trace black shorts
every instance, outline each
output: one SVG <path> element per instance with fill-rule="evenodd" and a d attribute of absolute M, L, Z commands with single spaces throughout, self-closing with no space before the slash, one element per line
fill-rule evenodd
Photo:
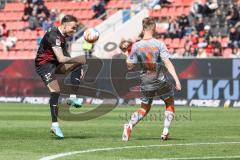
<path fill-rule="evenodd" d="M 37 73 L 41 78 L 45 84 L 46 86 L 51 82 L 54 80 L 56 80 L 55 73 L 58 65 L 53 63 L 48 63 L 44 64 L 40 66 L 36 66 L 36 68 L 35 68 Z"/>

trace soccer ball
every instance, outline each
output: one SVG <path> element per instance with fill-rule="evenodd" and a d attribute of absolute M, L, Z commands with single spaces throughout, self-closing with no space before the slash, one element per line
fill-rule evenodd
<path fill-rule="evenodd" d="M 83 35 L 85 40 L 90 43 L 92 43 L 96 42 L 99 38 L 100 35 L 98 31 L 94 28 L 87 28 L 89 29 L 85 30 Z"/>

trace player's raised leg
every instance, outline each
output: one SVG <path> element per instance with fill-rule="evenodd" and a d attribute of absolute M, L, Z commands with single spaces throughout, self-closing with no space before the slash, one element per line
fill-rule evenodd
<path fill-rule="evenodd" d="M 129 140 L 131 136 L 131 132 L 133 127 L 145 117 L 149 111 L 151 107 L 151 103 L 148 102 L 150 101 L 144 102 L 144 100 L 141 104 L 141 107 L 134 112 L 131 116 L 130 121 L 128 123 L 124 124 L 124 128 L 122 137 L 122 141 L 129 141 Z"/>
<path fill-rule="evenodd" d="M 163 130 L 161 137 L 162 140 L 167 140 L 169 137 L 169 130 L 171 123 L 174 118 L 174 111 L 175 113 L 174 106 L 174 98 L 172 97 L 165 99 L 164 100 L 166 107 L 164 121 L 164 125 L 163 123 L 164 127 Z"/>

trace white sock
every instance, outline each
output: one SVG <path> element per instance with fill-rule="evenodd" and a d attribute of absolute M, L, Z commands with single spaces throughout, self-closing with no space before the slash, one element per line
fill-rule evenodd
<path fill-rule="evenodd" d="M 59 127 L 59 126 L 58 122 L 52 122 L 52 127 Z"/>
<path fill-rule="evenodd" d="M 138 112 L 134 112 L 131 116 L 131 118 L 129 122 L 129 125 L 130 123 L 133 127 L 134 126 L 140 121 L 143 119 L 144 115 L 142 115 Z"/>
<path fill-rule="evenodd" d="M 167 134 L 169 132 L 169 128 L 171 124 L 171 120 L 172 121 L 174 117 L 174 113 L 169 111 L 165 111 L 165 115 L 164 124 L 163 134 Z"/>

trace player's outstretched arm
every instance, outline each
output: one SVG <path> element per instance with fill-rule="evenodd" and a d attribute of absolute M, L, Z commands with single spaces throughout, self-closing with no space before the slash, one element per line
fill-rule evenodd
<path fill-rule="evenodd" d="M 57 58 L 60 63 L 79 63 L 84 64 L 86 63 L 86 59 L 85 56 L 80 56 L 72 58 L 70 57 L 64 56 L 63 51 L 61 47 L 56 46 L 51 48 L 53 49 L 53 50 Z"/>
<path fill-rule="evenodd" d="M 175 86 L 177 91 L 180 91 L 181 89 L 181 84 L 177 75 L 174 67 L 171 61 L 169 60 L 171 59 L 166 58 L 168 59 L 164 59 L 163 61 L 166 67 L 173 78 L 175 80 L 176 86 Z"/>

